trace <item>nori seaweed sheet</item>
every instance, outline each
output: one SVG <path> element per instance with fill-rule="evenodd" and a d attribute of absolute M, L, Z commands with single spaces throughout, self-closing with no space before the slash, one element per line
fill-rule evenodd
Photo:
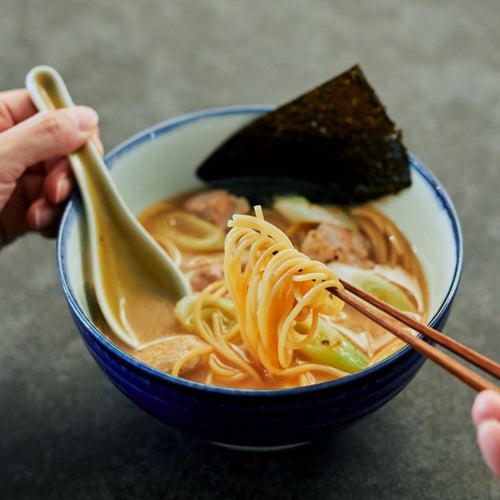
<path fill-rule="evenodd" d="M 241 194 L 251 194 L 252 190 L 261 190 L 263 194 L 272 194 L 271 191 L 301 191 L 300 184 L 308 185 L 307 194 L 314 201 L 348 204 L 358 203 L 397 192 L 411 184 L 410 164 L 407 151 L 402 142 L 402 133 L 388 116 L 384 106 L 365 77 L 360 67 L 356 65 L 345 72 L 273 111 L 266 113 L 238 131 L 212 153 L 197 170 L 198 177 L 212 185 L 226 187 Z"/>

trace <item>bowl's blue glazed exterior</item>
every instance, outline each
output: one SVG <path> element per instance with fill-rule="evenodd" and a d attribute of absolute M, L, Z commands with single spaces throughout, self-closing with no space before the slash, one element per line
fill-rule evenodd
<path fill-rule="evenodd" d="M 77 195 L 65 211 L 60 230 L 57 249 L 58 271 L 64 293 L 76 325 L 88 349 L 102 370 L 123 393 L 152 416 L 179 430 L 191 433 L 205 440 L 231 446 L 267 448 L 291 446 L 320 438 L 328 432 L 342 428 L 373 412 L 391 399 L 409 383 L 425 359 L 407 346 L 385 360 L 359 373 L 334 381 L 302 388 L 267 391 L 236 390 L 202 385 L 171 376 L 148 367 L 117 348 L 95 327 L 76 290 L 77 285 L 69 270 L 74 258 L 69 243 L 72 236 L 71 231 L 82 208 Z M 452 204 L 446 192 L 428 168 L 412 156 L 412 168 L 427 184 L 449 222 L 453 265 L 443 296 L 430 324 L 441 330 L 448 316 L 460 279 L 463 255 L 460 225 Z M 225 108 L 200 112 L 163 123 L 140 134 L 114 149 L 105 160 L 109 166 L 135 149 L 143 146 L 172 131 L 201 120 L 208 120 L 228 114 L 243 114 L 252 115 L 266 111 L 270 108 L 250 106 Z"/>

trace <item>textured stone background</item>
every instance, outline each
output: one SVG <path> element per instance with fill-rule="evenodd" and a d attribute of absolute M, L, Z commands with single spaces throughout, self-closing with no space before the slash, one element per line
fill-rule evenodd
<path fill-rule="evenodd" d="M 142 128 L 186 112 L 214 106 L 243 103 L 281 103 L 359 62 L 394 118 L 404 130 L 407 146 L 430 166 L 449 191 L 463 224 L 466 270 L 446 332 L 496 359 L 500 358 L 497 269 L 500 257 L 500 202 L 498 196 L 498 171 L 500 160 L 500 5 L 497 0 L 441 2 L 428 1 L 226 0 L 144 1 L 122 0 L 52 0 L 48 1 L 0 0 L 0 89 L 22 86 L 27 70 L 41 62 L 56 66 L 67 80 L 76 101 L 94 106 L 100 114 L 103 141 L 108 149 Z M 0 251 L 0 497 L 7 498 L 396 498 L 483 499 L 500 497 L 500 487 L 481 461 L 469 415 L 474 393 L 428 361 L 408 388 L 377 413 L 348 430 L 311 445 L 285 453 L 249 455 L 215 448 L 157 423 L 122 396 L 101 373 L 85 349 L 71 321 L 55 272 L 54 243 L 31 235 Z"/>

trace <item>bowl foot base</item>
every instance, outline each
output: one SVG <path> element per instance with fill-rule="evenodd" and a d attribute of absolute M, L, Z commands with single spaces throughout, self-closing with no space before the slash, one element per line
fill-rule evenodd
<path fill-rule="evenodd" d="M 256 452 L 270 452 L 281 451 L 291 449 L 298 447 L 303 446 L 309 443 L 309 441 L 302 442 L 284 445 L 268 446 L 254 446 L 240 445 L 236 445 L 225 443 L 209 441 L 209 443 L 225 448 L 233 450 L 241 451 Z"/>

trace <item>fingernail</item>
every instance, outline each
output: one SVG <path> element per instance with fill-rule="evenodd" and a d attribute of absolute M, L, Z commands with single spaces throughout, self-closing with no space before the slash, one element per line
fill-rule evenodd
<path fill-rule="evenodd" d="M 91 108 L 84 106 L 79 106 L 72 109 L 73 115 L 77 122 L 79 129 L 84 132 L 92 130 L 96 128 L 98 124 L 99 120 L 98 114 Z"/>
<path fill-rule="evenodd" d="M 66 199 L 69 195 L 71 191 L 72 187 L 71 181 L 67 178 L 62 178 L 57 181 L 56 188 L 54 203 L 59 203 Z"/>
<path fill-rule="evenodd" d="M 34 214 L 35 221 L 35 229 L 39 230 L 44 228 L 49 225 L 54 214 L 54 209 L 48 206 L 38 207 Z"/>

